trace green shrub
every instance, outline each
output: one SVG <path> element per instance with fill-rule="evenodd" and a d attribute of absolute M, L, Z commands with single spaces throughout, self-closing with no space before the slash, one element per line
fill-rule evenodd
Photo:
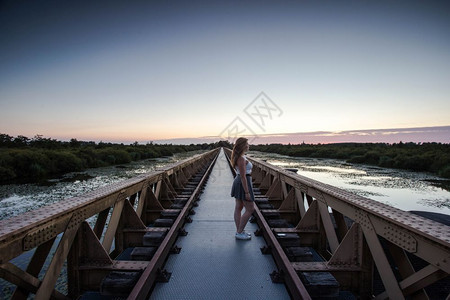
<path fill-rule="evenodd" d="M 382 167 L 391 168 L 394 166 L 394 162 L 393 158 L 389 156 L 383 155 L 384 156 L 380 156 L 378 165 Z"/>
<path fill-rule="evenodd" d="M 9 181 L 14 179 L 17 177 L 15 173 L 12 169 L 0 166 L 0 181 Z"/>
<path fill-rule="evenodd" d="M 83 169 L 83 161 L 74 154 L 66 151 L 48 151 L 47 154 L 51 162 L 51 173 L 64 173 L 68 172 L 79 171 Z"/>
<path fill-rule="evenodd" d="M 37 151 L 35 150 L 21 149 L 17 149 L 10 152 L 10 155 L 13 159 L 12 167 L 13 167 L 17 177 L 30 178 L 35 177 L 39 178 L 46 174 L 47 174 L 47 166 L 50 166 L 50 161 L 46 155 L 41 150 Z"/>
<path fill-rule="evenodd" d="M 439 176 L 446 178 L 450 178 L 450 165 L 446 165 L 448 166 L 444 166 L 440 171 L 439 169 Z"/>
<path fill-rule="evenodd" d="M 374 151 L 368 151 L 368 152 L 364 154 L 364 163 L 374 165 L 378 165 L 380 158 L 380 154 Z"/>
<path fill-rule="evenodd" d="M 131 162 L 131 157 L 129 153 L 127 151 L 123 150 L 116 149 L 109 147 L 108 148 L 104 148 L 99 150 L 99 155 L 100 159 L 110 165 L 117 164 L 122 164 Z"/>
<path fill-rule="evenodd" d="M 48 169 L 38 163 L 32 163 L 29 167 L 29 172 L 28 176 L 23 176 L 26 177 L 41 178 L 45 177 L 48 173 Z"/>
<path fill-rule="evenodd" d="M 101 166 L 101 162 L 93 148 L 89 147 L 90 148 L 83 148 L 73 153 L 82 161 L 85 168 L 92 167 L 97 167 Z"/>
<path fill-rule="evenodd" d="M 354 156 L 347 160 L 348 163 L 364 163 L 365 161 L 365 157 L 362 155 L 357 155 L 359 156 Z"/>
<path fill-rule="evenodd" d="M 155 158 L 160 157 L 160 154 L 155 151 L 156 150 L 150 149 L 146 151 L 144 155 L 145 158 Z"/>

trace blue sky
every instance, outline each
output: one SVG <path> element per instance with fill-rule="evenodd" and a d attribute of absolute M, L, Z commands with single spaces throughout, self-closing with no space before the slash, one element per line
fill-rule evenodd
<path fill-rule="evenodd" d="M 75 138 L 86 140 L 134 141 L 211 136 L 219 135 L 237 116 L 257 134 L 358 130 L 442 126 L 450 125 L 450 5 L 445 2 L 427 1 L 216 1 L 99 1 L 95 3 L 81 1 L 3 1 L 0 8 L 0 132 L 31 137 L 37 134 L 60 139 Z M 267 120 L 263 129 L 250 121 L 244 110 L 263 91 L 283 113 Z"/>

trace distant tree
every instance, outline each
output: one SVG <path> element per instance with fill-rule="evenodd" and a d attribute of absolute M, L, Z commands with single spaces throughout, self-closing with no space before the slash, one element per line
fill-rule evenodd
<path fill-rule="evenodd" d="M 62 146 L 62 142 L 55 140 L 57 139 L 45 138 L 41 135 L 37 135 L 32 139 L 30 140 L 29 144 L 34 147 L 50 149 L 58 148 L 58 147 Z"/>
<path fill-rule="evenodd" d="M 0 147 L 9 147 L 13 145 L 13 137 L 7 134 L 0 134 Z"/>
<path fill-rule="evenodd" d="M 76 148 L 80 146 L 81 146 L 81 141 L 80 143 L 77 139 L 73 138 L 71 138 L 69 143 L 71 147 Z"/>
<path fill-rule="evenodd" d="M 225 140 L 222 140 L 217 143 L 217 147 L 223 147 L 232 149 L 232 145 L 229 141 Z"/>
<path fill-rule="evenodd" d="M 22 135 L 20 135 L 16 137 L 13 141 L 15 145 L 21 147 L 28 146 L 30 141 L 31 140 L 27 137 Z"/>

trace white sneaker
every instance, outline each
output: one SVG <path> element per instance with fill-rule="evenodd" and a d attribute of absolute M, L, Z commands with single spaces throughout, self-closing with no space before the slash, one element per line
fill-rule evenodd
<path fill-rule="evenodd" d="M 244 230 L 243 229 L 242 234 L 245 234 L 251 238 L 251 233 L 248 233 Z M 237 231 L 236 234 L 238 234 Z"/>
<path fill-rule="evenodd" d="M 236 233 L 235 235 L 235 238 L 241 240 L 250 240 L 251 238 L 251 236 L 244 232 L 240 233 Z"/>
<path fill-rule="evenodd" d="M 245 230 L 241 233 L 244 233 L 249 236 L 250 236 L 251 239 L 251 233 L 247 233 Z"/>

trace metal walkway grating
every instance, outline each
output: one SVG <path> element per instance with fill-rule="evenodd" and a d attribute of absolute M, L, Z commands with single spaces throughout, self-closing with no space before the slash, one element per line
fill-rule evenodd
<path fill-rule="evenodd" d="M 233 218 L 234 204 L 234 199 L 230 197 L 230 189 L 233 178 L 228 166 L 228 163 L 222 150 L 203 193 L 200 197 L 199 206 L 195 208 L 196 214 L 192 216 L 193 222 L 184 226 L 189 235 L 178 238 L 176 245 L 182 248 L 180 254 L 170 255 L 165 267 L 172 275 L 168 283 L 157 283 L 149 299 L 291 299 L 284 285 L 272 283 L 269 273 L 277 269 L 271 255 L 262 255 L 260 250 L 265 244 L 264 238 L 254 236 L 253 232 L 257 229 L 257 225 L 249 223 L 245 230 L 252 233 L 252 241 L 239 241 L 234 239 L 235 227 Z"/>

